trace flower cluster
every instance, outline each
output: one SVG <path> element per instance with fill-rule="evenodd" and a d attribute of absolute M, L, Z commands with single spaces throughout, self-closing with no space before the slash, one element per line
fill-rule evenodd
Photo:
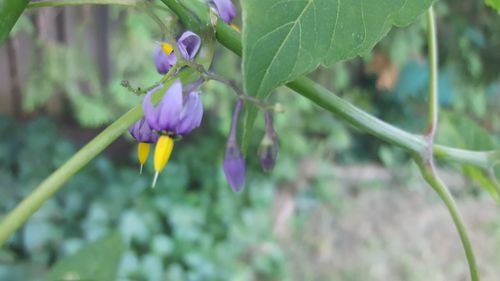
<path fill-rule="evenodd" d="M 245 181 L 246 167 L 245 161 L 237 143 L 237 128 L 238 120 L 242 105 L 242 101 L 239 100 L 236 105 L 232 118 L 231 127 L 226 146 L 223 167 L 225 175 L 231 187 L 235 192 L 239 192 L 243 190 Z M 259 153 L 261 166 L 264 171 L 267 172 L 271 171 L 274 167 L 278 154 L 279 147 L 278 142 L 278 137 L 274 129 L 271 114 L 268 110 L 266 113 L 266 132 L 261 142 Z"/>
<path fill-rule="evenodd" d="M 155 144 L 154 157 L 154 166 L 155 174 L 152 185 L 155 186 L 160 173 L 165 167 L 171 155 L 175 142 L 200 126 L 203 115 L 203 107 L 200 94 L 197 90 L 198 84 L 184 88 L 180 80 L 175 80 L 167 90 L 161 84 L 148 92 L 143 101 L 144 117 L 133 125 L 129 130 L 132 137 L 138 141 L 138 158 L 141 166 L 140 173 L 149 155 L 151 144 Z M 175 49 L 169 42 L 163 42 L 154 50 L 153 58 L 157 71 L 161 74 L 167 74 L 178 62 L 181 55 L 184 60 L 190 61 L 194 60 L 201 46 L 201 38 L 191 31 L 186 31 L 177 40 Z M 243 190 L 245 183 L 246 166 L 245 160 L 237 142 L 237 125 L 242 106 L 242 100 L 238 100 L 232 117 L 231 128 L 226 145 L 223 166 L 223 170 L 229 184 L 236 193 Z M 259 153 L 262 168 L 266 171 L 270 171 L 274 166 L 278 152 L 278 146 L 277 135 L 273 127 L 271 113 L 266 110 L 266 132 L 262 141 Z M 230 23 L 235 16 L 236 11 L 230 0 L 212 0 L 220 16 L 226 23 Z M 163 91 L 163 97 L 155 107 L 154 102 L 156 93 L 161 94 Z M 174 52 L 180 52 L 179 56 Z"/>
<path fill-rule="evenodd" d="M 156 66 L 157 71 L 161 74 L 165 74 L 175 65 L 177 61 L 177 57 L 171 44 L 167 42 L 161 42 L 159 46 L 154 50 L 153 55 L 153 60 Z M 196 34 L 190 31 L 185 31 L 180 37 L 177 41 L 177 47 L 183 58 L 189 61 L 193 60 L 199 50 L 201 43 L 200 37 Z"/>
<path fill-rule="evenodd" d="M 163 85 L 160 85 L 148 92 L 143 101 L 143 108 L 145 116 L 131 127 L 129 131 L 132 136 L 139 142 L 138 156 L 141 166 L 141 170 L 148 156 L 150 143 L 156 143 L 154 155 L 154 162 L 155 176 L 153 182 L 153 186 L 155 186 L 159 173 L 164 169 L 171 155 L 174 145 L 174 141 L 181 138 L 200 126 L 203 114 L 203 108 L 199 92 L 194 90 L 183 94 L 183 88 L 180 80 L 176 80 L 164 94 L 163 98 L 155 108 L 152 102 L 152 96 L 163 89 Z"/>

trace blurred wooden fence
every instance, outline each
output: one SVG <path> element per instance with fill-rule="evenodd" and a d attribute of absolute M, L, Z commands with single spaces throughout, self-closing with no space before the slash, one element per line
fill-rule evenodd
<path fill-rule="evenodd" d="M 36 65 L 38 51 L 33 51 L 35 38 L 41 39 L 45 42 L 53 42 L 59 44 L 70 44 L 75 41 L 74 35 L 80 23 L 85 20 L 87 24 L 85 35 L 86 46 L 80 46 L 87 49 L 98 67 L 102 83 L 107 83 L 111 75 L 109 45 L 110 31 L 113 27 L 110 18 L 108 6 L 83 6 L 81 7 L 47 8 L 27 12 L 34 29 L 33 33 L 21 31 L 12 36 L 0 48 L 0 114 L 18 117 L 22 116 L 22 100 L 23 82 L 26 78 L 29 71 L 37 70 L 27 68 L 34 67 L 40 68 L 44 65 Z M 64 96 L 59 94 L 54 96 L 41 111 L 54 115 L 59 115 L 63 110 L 65 103 Z"/>

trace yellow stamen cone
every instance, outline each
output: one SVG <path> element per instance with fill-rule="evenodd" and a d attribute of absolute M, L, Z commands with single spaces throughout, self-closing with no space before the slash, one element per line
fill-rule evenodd
<path fill-rule="evenodd" d="M 169 159 L 174 146 L 174 142 L 172 138 L 168 136 L 163 135 L 159 137 L 159 138 L 156 144 L 154 156 L 154 163 L 155 175 L 152 186 L 154 189 L 159 174 L 165 167 Z"/>
<path fill-rule="evenodd" d="M 142 174 L 143 167 L 146 162 L 149 155 L 150 148 L 150 144 L 141 142 L 138 146 L 138 159 L 141 165 L 140 168 L 140 174 Z"/>
<path fill-rule="evenodd" d="M 161 43 L 161 46 L 164 52 L 168 55 L 170 55 L 172 53 L 173 49 L 172 45 L 168 43 Z"/>

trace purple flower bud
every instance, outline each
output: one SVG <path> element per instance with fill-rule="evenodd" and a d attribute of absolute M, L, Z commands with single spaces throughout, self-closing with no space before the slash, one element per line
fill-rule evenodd
<path fill-rule="evenodd" d="M 236 16 L 236 9 L 231 0 L 213 0 L 213 1 L 220 16 L 224 22 L 229 23 L 233 20 L 232 19 Z"/>
<path fill-rule="evenodd" d="M 129 132 L 135 140 L 136 140 L 141 143 L 155 143 L 158 139 L 158 135 L 152 131 L 152 130 L 149 126 L 144 117 L 137 121 L 130 129 L 129 127 Z"/>
<path fill-rule="evenodd" d="M 147 122 L 151 128 L 160 131 L 164 131 L 169 133 L 183 136 L 189 133 L 194 129 L 200 126 L 203 114 L 203 108 L 199 93 L 194 91 L 187 94 L 186 97 L 183 97 L 182 86 L 180 80 L 176 80 L 169 88 L 156 108 L 152 105 L 151 96 L 163 86 L 161 85 L 150 91 L 145 97 L 143 103 L 143 108 Z"/>
<path fill-rule="evenodd" d="M 224 173 L 228 182 L 232 189 L 236 192 L 240 192 L 244 189 L 246 169 L 245 161 L 237 143 L 237 139 L 236 135 L 238 119 L 242 104 L 241 100 L 237 102 L 235 110 L 233 116 L 231 125 L 231 129 L 226 146 L 224 159 L 223 163 L 223 167 Z"/>
<path fill-rule="evenodd" d="M 155 64 L 156 68 L 158 72 L 159 73 L 163 75 L 167 73 L 175 63 L 176 62 L 176 58 L 174 52 L 167 54 L 162 46 L 159 46 L 154 50 L 153 55 L 153 60 Z"/>
<path fill-rule="evenodd" d="M 196 55 L 200 49 L 201 41 L 200 37 L 196 34 L 190 31 L 185 31 L 178 40 L 177 43 L 179 49 L 183 57 L 187 60 L 193 60 Z"/>
<path fill-rule="evenodd" d="M 154 49 L 153 56 L 153 60 L 155 64 L 157 71 L 161 74 L 165 74 L 175 65 L 176 61 L 176 56 L 171 45 L 167 43 L 160 43 L 160 46 Z M 201 44 L 201 38 L 197 35 L 190 31 L 185 31 L 177 41 L 177 45 L 180 52 L 183 57 L 187 60 L 193 60 L 200 48 Z"/>
<path fill-rule="evenodd" d="M 269 172 L 274 168 L 278 154 L 279 148 L 278 138 L 273 126 L 271 113 L 266 111 L 265 121 L 266 119 L 266 132 L 262 141 L 259 151 L 260 160 L 261 166 L 265 172 Z"/>

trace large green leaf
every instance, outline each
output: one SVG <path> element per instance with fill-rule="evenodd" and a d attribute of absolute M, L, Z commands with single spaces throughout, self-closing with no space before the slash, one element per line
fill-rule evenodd
<path fill-rule="evenodd" d="M 429 8 L 434 0 L 265 0 L 242 0 L 243 12 L 243 65 L 244 87 L 247 94 L 263 98 L 276 87 L 291 81 L 302 75 L 309 73 L 320 65 L 330 66 L 338 61 L 354 57 L 370 50 L 390 29 L 392 25 L 402 26 L 410 23 Z M 256 114 L 250 114 L 246 124 L 252 124 Z"/>
<path fill-rule="evenodd" d="M 263 96 L 276 87 L 292 80 L 315 69 L 320 64 L 330 66 L 337 61 L 354 57 L 369 50 L 388 32 L 392 25 L 402 26 L 408 24 L 428 9 L 434 0 L 265 0 L 242 0 L 244 17 L 243 34 L 243 65 L 245 89 L 249 95 Z"/>
<path fill-rule="evenodd" d="M 123 251 L 123 245 L 121 237 L 117 232 L 113 234 L 98 240 L 80 250 L 73 255 L 57 263 L 45 278 L 46 281 L 63 280 L 93 280 L 98 281 L 117 280 L 116 275 L 118 267 Z"/>
<path fill-rule="evenodd" d="M 12 28 L 29 2 L 31 0 L 0 0 L 0 46 L 8 36 Z"/>

